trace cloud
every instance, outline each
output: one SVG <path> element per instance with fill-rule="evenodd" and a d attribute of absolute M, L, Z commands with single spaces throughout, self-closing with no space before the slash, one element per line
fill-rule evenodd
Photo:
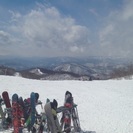
<path fill-rule="evenodd" d="M 33 9 L 23 12 L 14 11 L 10 10 L 6 15 L 10 19 L 8 19 L 3 16 L 2 18 L 5 18 L 0 21 L 0 54 L 8 55 L 27 56 L 91 56 L 110 56 L 129 57 L 133 56 L 133 44 L 132 46 L 133 40 L 133 29 L 132 31 L 133 23 L 133 1 L 125 0 L 122 6 L 118 10 L 114 10 L 106 17 L 99 14 L 98 19 L 95 19 L 96 23 L 92 24 L 88 21 L 88 27 L 81 25 L 78 20 L 66 15 L 62 14 L 56 7 L 50 6 L 46 6 L 40 3 Z M 89 11 L 97 16 L 97 8 L 90 8 Z M 3 8 L 0 9 L 4 13 Z"/>
<path fill-rule="evenodd" d="M 11 34 L 14 44 L 12 42 L 12 51 L 16 50 L 16 54 L 31 56 L 54 56 L 69 55 L 73 55 L 73 53 L 77 53 L 78 55 L 78 52 L 82 53 L 83 51 L 83 47 L 88 44 L 88 38 L 89 32 L 87 28 L 87 27 L 76 24 L 76 22 L 73 18 L 64 16 L 54 7 L 48 7 L 40 6 L 35 9 L 33 9 L 29 12 L 27 14 L 23 14 L 16 12 L 14 12 L 10 10 L 9 12 L 11 16 L 10 26 L 5 29 L 5 32 L 6 30 L 10 36 Z M 10 41 L 9 37 L 7 41 Z M 3 38 L 4 40 L 4 35 Z"/>
<path fill-rule="evenodd" d="M 95 8 L 91 8 L 90 10 L 89 8 L 89 13 L 90 11 L 93 15 L 98 16 L 99 16 L 99 15 L 96 10 Z"/>
<path fill-rule="evenodd" d="M 21 14 L 18 12 L 14 12 L 10 10 L 9 9 L 9 13 L 11 14 L 11 19 L 13 22 L 17 20 L 17 19 L 21 17 Z"/>
<path fill-rule="evenodd" d="M 3 31 L 0 31 L 0 40 L 1 44 L 4 44 L 8 43 L 9 39 L 9 34 Z M 5 43 L 5 42 L 6 42 L 7 43 Z"/>
<path fill-rule="evenodd" d="M 133 55 L 132 50 L 133 52 L 133 28 L 132 30 L 133 24 L 133 1 L 127 1 L 123 6 L 121 10 L 113 11 L 110 14 L 105 20 L 104 22 L 104 26 L 99 33 L 100 45 L 102 50 L 105 55 L 113 56 L 128 57 L 132 57 Z"/>

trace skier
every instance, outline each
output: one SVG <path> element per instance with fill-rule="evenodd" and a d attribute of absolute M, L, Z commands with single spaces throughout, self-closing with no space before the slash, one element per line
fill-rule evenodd
<path fill-rule="evenodd" d="M 44 107 L 47 119 L 48 125 L 48 127 L 51 132 L 52 133 L 62 133 L 60 125 L 58 120 L 56 111 L 58 104 L 56 100 L 54 98 L 53 102 L 50 102 L 46 103 L 46 105 Z"/>

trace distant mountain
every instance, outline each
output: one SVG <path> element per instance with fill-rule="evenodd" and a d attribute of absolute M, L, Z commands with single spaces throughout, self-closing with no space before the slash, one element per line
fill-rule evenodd
<path fill-rule="evenodd" d="M 88 68 L 88 67 L 78 64 L 74 63 L 69 63 L 71 64 L 66 63 L 68 64 L 62 64 L 58 66 L 53 69 L 54 71 L 58 71 L 71 72 L 79 75 L 88 76 L 93 76 L 94 73 L 95 75 L 95 71 L 93 71 L 93 70 Z"/>
<path fill-rule="evenodd" d="M 41 68 L 32 68 L 34 69 L 24 70 L 20 71 L 15 73 L 14 75 L 16 75 L 16 74 L 22 77 L 33 79 L 46 80 L 89 80 L 91 79 L 90 76 L 84 76 L 77 74 L 73 73 L 73 72 L 57 71 L 49 70 Z"/>
<path fill-rule="evenodd" d="M 37 79 L 48 80 L 74 80 L 80 80 L 109 79 L 110 77 L 110 73 L 111 73 L 113 69 L 126 66 L 130 61 L 119 58 L 115 59 L 110 58 L 94 57 L 75 58 L 67 57 L 55 57 L 51 58 L 0 58 L 0 66 L 1 64 L 0 73 L 2 75 L 10 75 L 21 76 L 27 78 Z"/>
<path fill-rule="evenodd" d="M 0 65 L 7 66 L 15 69 L 20 70 L 28 69 L 38 67 L 52 69 L 57 66 L 61 65 L 62 64 L 67 64 L 74 63 L 82 65 L 86 65 L 85 66 L 90 64 L 91 66 L 93 65 L 94 67 L 97 66 L 103 65 L 101 66 L 110 65 L 114 65 L 114 66 L 119 64 L 119 65 L 129 62 L 131 62 L 131 60 L 124 59 L 120 58 L 112 59 L 113 58 L 97 57 L 81 57 L 77 58 L 73 57 L 60 57 L 38 58 L 34 57 L 30 58 L 26 58 L 12 57 L 8 58 L 10 57 L 0 57 Z"/>
<path fill-rule="evenodd" d="M 3 66 L 0 66 L 0 75 L 11 75 L 11 76 L 15 74 L 16 72 L 16 70 L 15 69 Z"/>

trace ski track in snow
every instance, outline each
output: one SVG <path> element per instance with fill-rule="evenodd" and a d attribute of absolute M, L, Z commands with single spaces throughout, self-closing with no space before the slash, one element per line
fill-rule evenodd
<path fill-rule="evenodd" d="M 81 127 L 83 130 L 90 131 L 96 131 L 96 133 L 133 133 L 133 80 L 117 80 L 95 81 L 43 81 L 27 79 L 26 79 L 19 77 L 0 76 L 0 90 L 1 94 L 5 90 L 9 92 L 10 99 L 14 93 L 17 93 L 18 95 L 23 97 L 24 99 L 29 97 L 31 92 L 37 92 L 41 95 L 39 99 L 43 102 L 43 106 L 45 104 L 47 97 L 51 100 L 56 99 L 58 102 L 58 106 L 62 106 L 64 102 L 64 95 L 67 90 L 68 90 L 73 93 L 74 101 L 77 105 L 78 103 L 78 112 L 80 120 Z"/>

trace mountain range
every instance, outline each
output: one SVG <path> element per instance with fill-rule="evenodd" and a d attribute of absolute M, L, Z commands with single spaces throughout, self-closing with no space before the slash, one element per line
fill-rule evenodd
<path fill-rule="evenodd" d="M 105 79 L 109 79 L 110 77 L 111 72 L 116 68 L 122 67 L 126 66 L 129 62 L 132 62 L 130 60 L 126 60 L 119 58 L 114 59 L 110 58 L 94 57 L 75 58 L 69 57 L 53 57 L 49 58 L 0 58 L 0 75 L 4 75 L 21 76 L 27 78 L 35 79 L 48 80 L 92 80 Z"/>

